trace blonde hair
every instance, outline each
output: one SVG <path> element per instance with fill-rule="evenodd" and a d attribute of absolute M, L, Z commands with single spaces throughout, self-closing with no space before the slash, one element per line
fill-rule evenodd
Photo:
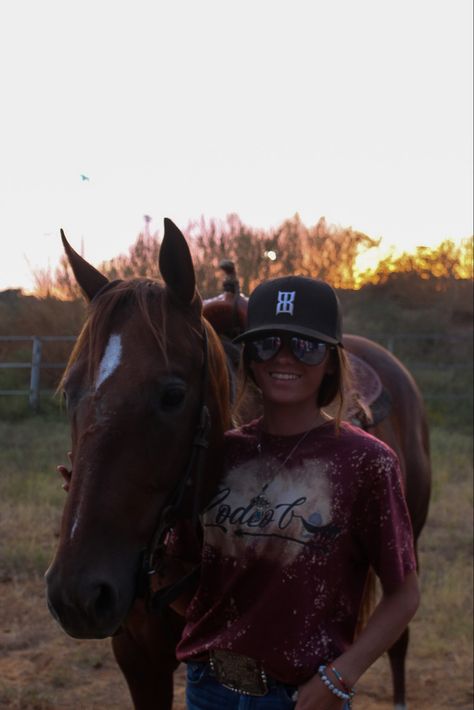
<path fill-rule="evenodd" d="M 339 345 L 330 347 L 329 354 L 332 367 L 325 375 L 318 391 L 317 400 L 317 405 L 321 408 L 331 407 L 332 408 L 336 407 L 334 417 L 337 431 L 338 431 L 345 412 L 347 395 L 350 391 L 352 381 L 350 364 L 348 358 L 344 349 Z"/>

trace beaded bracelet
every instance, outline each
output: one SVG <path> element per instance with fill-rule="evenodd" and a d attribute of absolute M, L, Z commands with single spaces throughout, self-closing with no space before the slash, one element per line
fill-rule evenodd
<path fill-rule="evenodd" d="M 352 697 L 355 695 L 355 691 L 353 688 L 349 688 L 345 682 L 342 676 L 336 668 L 332 665 L 330 665 L 330 668 L 342 687 L 344 691 Z"/>
<path fill-rule="evenodd" d="M 322 681 L 326 686 L 328 690 L 342 700 L 347 701 L 350 709 L 352 706 L 351 701 L 355 693 L 352 689 L 350 692 L 345 692 L 336 687 L 328 677 L 325 672 L 327 667 L 326 665 L 320 665 L 318 669 L 318 674 Z"/>

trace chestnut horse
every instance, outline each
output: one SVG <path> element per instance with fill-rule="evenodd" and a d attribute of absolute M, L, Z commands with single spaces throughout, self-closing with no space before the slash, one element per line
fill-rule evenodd
<path fill-rule="evenodd" d="M 230 427 L 227 366 L 220 340 L 202 316 L 202 302 L 195 288 L 195 274 L 189 250 L 183 235 L 170 220 L 165 220 L 165 233 L 160 253 L 160 268 L 165 285 L 145 279 L 111 283 L 73 250 L 62 235 L 66 252 L 77 280 L 90 305 L 88 317 L 73 352 L 62 382 L 71 424 L 73 473 L 61 523 L 58 549 L 46 576 L 48 606 L 66 633 L 77 638 L 101 638 L 112 636 L 115 655 L 127 680 L 136 709 L 169 709 L 172 704 L 172 674 L 177 665 L 174 650 L 182 629 L 182 620 L 170 611 L 163 615 L 149 614 L 145 601 L 137 592 L 145 559 L 145 576 L 152 573 L 153 555 L 163 533 L 180 517 L 191 517 L 194 509 L 203 507 L 215 486 L 222 466 L 223 432 Z"/>
<path fill-rule="evenodd" d="M 202 304 L 196 292 L 193 265 L 185 239 L 171 220 L 165 220 L 165 233 L 160 254 L 160 269 L 166 286 L 145 279 L 112 283 L 75 253 L 64 239 L 66 252 L 78 282 L 90 304 L 89 315 L 63 379 L 72 429 L 73 469 L 70 491 L 63 515 L 58 551 L 47 575 L 48 603 L 52 613 L 68 634 L 81 638 L 101 638 L 111 635 L 115 656 L 127 681 L 136 710 L 172 710 L 172 675 L 177 665 L 174 650 L 184 622 L 169 610 L 159 616 L 150 612 L 137 590 L 144 549 L 153 556 L 158 520 L 166 519 L 161 531 L 178 515 L 190 517 L 193 497 L 201 508 L 216 483 L 222 462 L 223 433 L 229 422 L 227 364 L 216 334 L 202 315 Z M 391 413 L 370 431 L 393 447 L 400 457 L 415 536 L 419 535 L 426 518 L 431 482 L 427 426 L 422 400 L 411 376 L 396 358 L 375 343 L 355 336 L 345 336 L 345 347 L 374 369 L 391 398 Z M 204 312 L 223 336 L 226 313 L 231 314 L 231 328 L 241 327 L 245 305 L 238 293 L 206 302 Z M 201 420 L 202 399 L 210 412 L 209 445 L 203 464 L 206 480 L 190 471 L 188 461 L 192 447 L 196 420 Z M 394 683 L 394 698 L 399 709 L 405 707 L 404 664 L 408 639 L 408 629 L 390 652 Z M 183 479 L 189 479 L 179 511 L 169 501 Z M 209 387 L 203 387 L 204 341 L 208 340 Z"/>

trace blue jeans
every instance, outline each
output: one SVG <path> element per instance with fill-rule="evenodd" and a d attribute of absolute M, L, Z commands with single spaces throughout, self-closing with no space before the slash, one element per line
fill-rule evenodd
<path fill-rule="evenodd" d="M 187 670 L 186 703 L 187 710 L 293 710 L 297 701 L 291 699 L 295 692 L 296 687 L 275 683 L 271 684 L 267 695 L 260 697 L 250 696 L 239 694 L 224 687 L 213 677 L 209 664 L 205 663 L 188 663 Z M 345 704 L 343 710 L 347 710 L 349 705 Z"/>
<path fill-rule="evenodd" d="M 186 704 L 187 710 L 293 710 L 296 704 L 292 697 L 295 692 L 296 687 L 271 682 L 267 695 L 258 697 L 240 694 L 229 689 L 220 684 L 212 674 L 209 664 L 205 663 L 188 663 L 187 668 Z"/>

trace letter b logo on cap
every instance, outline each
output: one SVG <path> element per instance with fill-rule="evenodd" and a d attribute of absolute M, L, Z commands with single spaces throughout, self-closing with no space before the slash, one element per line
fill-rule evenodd
<path fill-rule="evenodd" d="M 278 296 L 276 308 L 276 315 L 283 313 L 293 315 L 295 295 L 295 291 L 288 292 L 284 291 L 279 291 Z"/>

